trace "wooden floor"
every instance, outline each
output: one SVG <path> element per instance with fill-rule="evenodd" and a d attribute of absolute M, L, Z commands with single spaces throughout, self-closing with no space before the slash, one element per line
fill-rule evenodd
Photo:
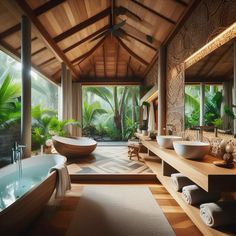
<path fill-rule="evenodd" d="M 68 192 L 65 198 L 59 201 L 51 200 L 43 212 L 35 222 L 31 226 L 24 235 L 33 236 L 47 236 L 51 235 L 56 236 L 61 236 L 65 235 L 68 228 L 73 217 L 75 210 L 83 189 L 85 185 L 73 184 L 72 187 L 72 191 Z M 187 235 L 195 236 L 202 235 L 200 232 L 176 202 L 162 185 L 157 183 L 158 184 L 154 184 L 144 185 L 149 187 L 154 197 L 162 209 L 170 224 L 174 230 L 177 236 L 189 236 Z M 106 183 L 111 185 L 111 183 Z"/>
<path fill-rule="evenodd" d="M 136 174 L 134 175 L 141 174 L 139 175 L 153 174 L 151 170 L 145 163 L 137 160 L 137 157 L 133 157 L 132 160 L 129 160 L 128 155 L 128 149 L 127 145 L 113 146 L 111 142 L 110 145 L 104 146 L 98 146 L 94 152 L 90 156 L 83 158 L 70 160 L 68 158 L 68 169 L 70 174 L 76 175 L 97 174 L 95 175 L 118 174 Z"/>

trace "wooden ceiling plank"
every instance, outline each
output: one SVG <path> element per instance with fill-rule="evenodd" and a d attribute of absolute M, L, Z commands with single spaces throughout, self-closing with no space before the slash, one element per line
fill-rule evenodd
<path fill-rule="evenodd" d="M 97 78 L 96 69 L 96 65 L 95 58 L 93 56 L 93 60 L 94 74 L 95 78 Z"/>
<path fill-rule="evenodd" d="M 78 62 L 79 65 L 81 63 L 90 56 L 101 46 L 102 46 L 105 40 L 105 37 L 103 38 L 91 49 L 87 52 L 80 56 L 76 58 L 72 61 L 72 64 L 74 64 Z"/>
<path fill-rule="evenodd" d="M 181 17 L 181 18 L 178 22 L 175 27 L 169 35 L 165 40 L 163 43 L 163 45 L 169 45 L 169 44 L 171 41 L 179 31 L 182 27 L 188 18 L 196 8 L 199 4 L 202 1 L 194 0 L 188 6 L 186 10 L 185 8 L 185 12 Z M 143 75 L 145 78 L 147 74 L 148 74 L 155 62 L 158 57 L 158 51 L 156 54 L 149 65 L 146 69 Z"/>
<path fill-rule="evenodd" d="M 106 56 L 104 44 L 103 45 L 103 58 L 104 64 L 103 62 L 104 68 L 104 74 L 105 78 L 107 78 L 106 67 Z"/>
<path fill-rule="evenodd" d="M 128 62 L 127 61 L 127 66 L 126 77 L 128 77 L 128 73 L 131 59 L 131 57 L 130 55 Z"/>
<path fill-rule="evenodd" d="M 73 27 L 66 31 L 55 37 L 54 36 L 54 41 L 57 43 L 70 36 L 80 31 L 89 26 L 102 19 L 108 15 L 110 14 L 110 7 L 109 7 L 104 10 L 82 22 Z"/>
<path fill-rule="evenodd" d="M 94 37 L 99 34 L 103 32 L 108 29 L 109 29 L 109 25 L 107 25 L 105 26 L 93 33 L 83 39 L 67 48 L 62 51 L 65 53 L 84 43 L 85 42 L 86 42 Z"/>
<path fill-rule="evenodd" d="M 228 57 L 228 55 L 230 55 L 233 49 L 231 48 L 233 47 L 228 47 L 221 56 L 220 59 L 221 60 L 215 61 L 217 62 L 213 64 L 211 68 L 210 68 L 206 74 L 206 76 L 207 76 L 211 77 L 210 76 L 216 67 L 217 68 L 222 62 L 222 60 L 225 60 L 223 59 Z"/>
<path fill-rule="evenodd" d="M 132 2 L 138 5 L 148 11 L 152 13 L 166 21 L 174 25 L 177 23 L 173 20 L 159 13 L 151 8 L 150 8 L 147 6 L 136 0 L 131 0 Z"/>
<path fill-rule="evenodd" d="M 37 29 L 41 35 L 44 40 L 52 51 L 53 51 L 55 55 L 57 55 L 59 59 L 65 63 L 71 71 L 75 77 L 78 77 L 77 71 L 74 68 L 68 59 L 63 53 L 59 47 L 55 43 L 40 21 L 37 18 L 28 4 L 23 0 L 15 0 L 15 1 L 18 5 L 29 18 L 33 24 Z"/>
<path fill-rule="evenodd" d="M 185 7 L 189 6 L 188 5 L 187 3 L 182 0 L 172 0 L 175 2 Z"/>
<path fill-rule="evenodd" d="M 20 30 L 21 28 L 21 24 L 20 23 L 8 29 L 1 33 L 0 34 L 0 39 L 2 39 Z"/>
<path fill-rule="evenodd" d="M 39 38 L 37 37 L 35 37 L 31 39 L 31 43 Z M 15 48 L 16 51 L 19 51 L 21 48 L 21 44 L 19 47 Z"/>
<path fill-rule="evenodd" d="M 47 64 L 52 61 L 56 59 L 57 58 L 54 57 L 50 58 L 47 60 L 37 65 L 39 67 L 40 67 Z"/>
<path fill-rule="evenodd" d="M 151 45 L 147 43 L 135 36 L 131 34 L 130 34 L 124 30 L 122 31 L 128 36 L 143 44 L 148 47 L 156 51 L 157 49 Z"/>
<path fill-rule="evenodd" d="M 45 13 L 46 12 L 52 9 L 62 3 L 66 1 L 67 0 L 49 0 L 51 1 L 47 2 L 44 4 L 40 6 L 34 10 L 33 10 L 35 15 L 38 16 Z"/>
<path fill-rule="evenodd" d="M 149 64 L 149 63 L 135 53 L 119 38 L 117 36 L 117 39 L 120 44 L 129 54 L 135 58 L 142 64 L 146 66 L 150 65 Z"/>
<path fill-rule="evenodd" d="M 46 50 L 47 48 L 48 47 L 44 47 L 40 49 L 31 54 L 32 57 L 41 52 Z"/>
<path fill-rule="evenodd" d="M 119 54 L 120 49 L 119 46 L 119 42 L 117 45 L 116 57 L 115 66 L 115 76 L 117 79 L 118 75 L 118 68 Z"/>

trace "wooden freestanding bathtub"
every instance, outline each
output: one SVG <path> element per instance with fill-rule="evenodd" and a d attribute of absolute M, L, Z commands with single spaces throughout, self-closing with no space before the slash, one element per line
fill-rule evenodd
<path fill-rule="evenodd" d="M 23 174 L 21 182 L 19 182 L 16 164 L 12 164 L 0 169 L 0 235 L 20 235 L 43 209 L 50 198 L 56 187 L 57 175 L 55 171 L 49 173 L 50 169 L 56 165 L 61 164 L 65 164 L 66 158 L 59 155 L 42 155 L 24 159 L 22 162 L 22 172 Z"/>
<path fill-rule="evenodd" d="M 89 138 L 83 137 L 69 137 L 53 136 L 52 138 L 54 146 L 58 153 L 69 158 L 78 158 L 83 157 L 88 155 L 96 149 L 97 143 L 95 140 Z"/>

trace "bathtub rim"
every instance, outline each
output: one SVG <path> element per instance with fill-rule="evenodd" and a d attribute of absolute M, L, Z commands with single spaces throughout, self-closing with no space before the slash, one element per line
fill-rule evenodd
<path fill-rule="evenodd" d="M 48 170 L 48 175 L 42 180 L 41 180 L 31 188 L 18 199 L 11 204 L 7 207 L 0 211 L 0 217 L 8 213 L 11 209 L 11 208 L 15 207 L 16 203 L 17 205 L 19 201 L 24 200 L 24 198 L 29 197 L 27 196 L 33 192 L 38 186 L 45 182 L 48 178 L 52 177 L 52 176 L 57 174 L 55 169 L 51 172 L 49 172 L 51 168 L 52 168 L 58 164 L 59 163 L 57 163 Z M 29 157 L 30 158 L 23 159 L 23 161 L 28 159 L 31 158 L 44 158 L 45 156 L 49 157 L 53 155 L 58 156 L 63 159 L 63 163 L 66 164 L 67 159 L 66 157 L 59 154 L 44 154 L 42 155 L 37 155 Z M 9 168 L 10 165 L 13 165 L 11 164 L 0 169 L 5 169 Z"/>

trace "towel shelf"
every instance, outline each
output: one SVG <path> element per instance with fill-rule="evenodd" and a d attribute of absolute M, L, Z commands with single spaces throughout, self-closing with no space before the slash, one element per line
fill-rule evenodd
<path fill-rule="evenodd" d="M 211 228 L 205 225 L 205 224 L 200 217 L 199 208 L 194 206 L 192 206 L 186 203 L 181 196 L 181 193 L 176 191 L 173 187 L 173 185 L 169 176 L 165 176 L 162 174 L 163 170 L 162 163 L 160 159 L 156 157 L 152 156 L 147 155 L 149 154 L 140 153 L 140 155 L 145 162 L 149 167 L 156 175 L 158 179 L 167 190 L 182 208 L 190 218 L 203 234 L 203 235 L 214 236 L 221 236 L 232 235 L 232 232 L 224 230 L 220 231 L 213 228 Z"/>
<path fill-rule="evenodd" d="M 215 166 L 212 162 L 218 159 L 214 157 L 207 154 L 203 159 L 199 161 L 193 160 L 189 160 L 181 157 L 176 154 L 174 150 L 165 149 L 160 147 L 159 146 L 156 141 L 147 141 L 143 140 L 142 143 L 146 148 L 157 156 L 162 159 L 163 164 L 163 168 L 162 173 L 167 176 L 171 174 L 171 173 L 180 172 L 190 179 L 206 191 L 211 192 L 227 192 L 236 191 L 236 166 L 232 169 L 227 169 Z"/>

